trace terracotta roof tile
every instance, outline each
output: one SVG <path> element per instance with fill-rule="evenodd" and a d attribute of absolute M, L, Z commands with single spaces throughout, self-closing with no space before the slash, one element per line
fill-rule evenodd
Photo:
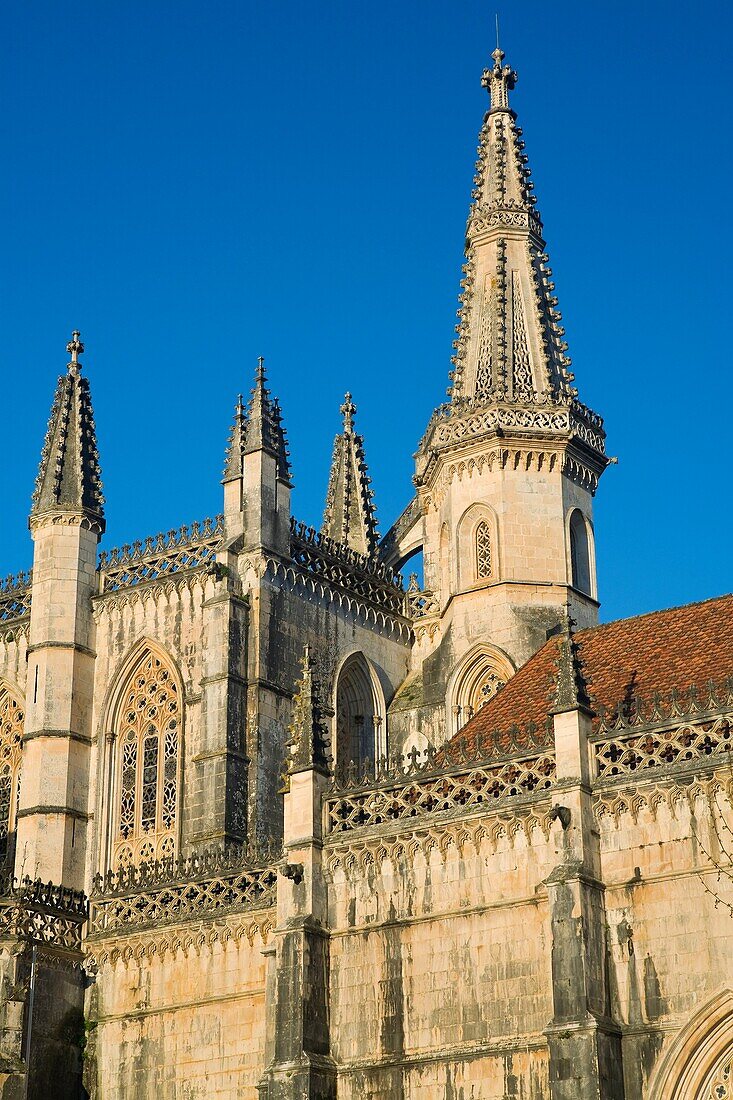
<path fill-rule="evenodd" d="M 685 693 L 692 685 L 704 690 L 711 680 L 719 684 L 733 676 L 733 594 L 706 601 L 617 621 L 579 632 L 575 636 L 580 648 L 579 653 L 593 706 L 612 710 L 620 703 L 636 696 L 649 700 L 656 692 L 664 697 L 674 690 Z M 449 744 L 465 737 L 472 751 L 479 735 L 483 741 L 498 740 L 510 745 L 509 730 L 517 726 L 523 729 L 531 722 L 543 730 L 551 707 L 559 637 L 554 635 L 515 675 L 500 692 L 471 719 Z"/>

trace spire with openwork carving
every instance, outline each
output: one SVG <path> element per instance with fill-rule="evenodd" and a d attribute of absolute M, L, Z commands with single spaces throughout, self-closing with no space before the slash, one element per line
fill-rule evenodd
<path fill-rule="evenodd" d="M 272 398 L 266 384 L 264 359 L 259 357 L 254 384 L 246 410 L 239 400 L 226 456 L 225 480 L 240 475 L 244 455 L 261 449 L 270 454 L 277 460 L 278 478 L 290 484 L 291 473 L 287 442 L 278 400 Z"/>
<path fill-rule="evenodd" d="M 326 720 L 326 713 L 320 701 L 315 676 L 315 664 L 306 643 L 301 666 L 301 677 L 297 684 L 293 702 L 293 716 L 289 731 L 287 770 L 289 774 L 312 768 L 327 773 L 330 765 L 328 726 Z"/>
<path fill-rule="evenodd" d="M 365 457 L 363 439 L 354 429 L 354 419 L 356 408 L 351 399 L 351 394 L 347 392 L 341 411 L 343 418 L 343 431 L 335 437 L 323 524 L 322 533 L 363 555 L 371 556 L 375 553 L 378 541 L 376 514 Z"/>
<path fill-rule="evenodd" d="M 225 462 L 223 474 L 224 482 L 241 477 L 243 472 L 243 462 L 245 450 L 247 421 L 245 408 L 241 393 L 237 399 L 234 417 L 227 444 L 225 455 Z"/>
<path fill-rule="evenodd" d="M 494 400 L 531 403 L 570 399 L 575 393 L 565 339 L 534 194 L 524 143 L 509 99 L 518 76 L 504 61 L 504 53 L 497 47 L 493 54 L 493 66 L 485 70 L 481 84 L 489 91 L 490 105 L 480 133 L 477 164 L 466 234 L 466 251 L 450 393 L 452 404 L 483 404 Z"/>
<path fill-rule="evenodd" d="M 82 376 L 79 357 L 84 351 L 79 332 L 75 330 L 67 347 L 70 358 L 65 375 L 59 378 L 48 426 L 32 501 L 31 523 L 42 516 L 61 513 L 80 514 L 91 520 L 101 532 L 104 528 L 104 502 L 95 427 L 88 379 Z"/>

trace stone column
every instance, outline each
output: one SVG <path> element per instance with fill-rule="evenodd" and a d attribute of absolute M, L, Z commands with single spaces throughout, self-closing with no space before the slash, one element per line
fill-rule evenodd
<path fill-rule="evenodd" d="M 278 881 L 278 924 L 275 934 L 274 1004 L 268 1003 L 266 1010 L 273 1029 L 269 1039 L 272 1059 L 259 1086 L 260 1100 L 336 1100 L 336 1067 L 330 1052 L 330 1010 L 329 997 L 330 941 L 327 887 L 323 873 L 322 803 L 329 780 L 325 761 L 322 717 L 311 697 L 311 670 L 307 654 L 303 678 L 294 701 L 295 717 L 290 744 L 292 755 L 284 802 L 284 861 Z"/>
<path fill-rule="evenodd" d="M 561 641 L 557 699 L 553 714 L 557 770 L 557 803 L 553 810 L 559 861 L 547 881 L 552 936 L 552 982 L 554 1017 L 546 1032 L 550 1055 L 550 1087 L 552 1100 L 624 1100 L 624 1093 L 620 1028 L 611 1016 L 607 969 L 606 921 L 598 829 L 592 807 L 590 746 L 591 714 L 577 656 L 577 649 L 569 630 Z"/>
<path fill-rule="evenodd" d="M 96 553 L 100 529 L 82 515 L 60 514 L 33 521 L 34 557 L 25 726 L 15 865 L 16 873 L 83 890 L 88 819 L 88 783 L 91 740 L 94 667 L 94 628 L 91 600 L 96 588 Z"/>
<path fill-rule="evenodd" d="M 192 768 L 189 818 L 184 827 L 184 846 L 188 848 L 218 847 L 244 843 L 247 839 L 247 774 L 249 762 L 245 747 L 247 673 L 248 603 L 234 589 L 238 582 L 232 575 L 235 566 L 217 562 L 212 568 L 213 578 L 208 582 L 203 610 L 204 628 L 202 694 L 202 721 L 197 751 L 190 762 Z M 228 560 L 234 556 L 224 553 L 219 556 Z"/>

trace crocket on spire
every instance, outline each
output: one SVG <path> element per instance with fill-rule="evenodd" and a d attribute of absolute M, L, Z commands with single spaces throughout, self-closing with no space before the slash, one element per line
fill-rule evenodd
<path fill-rule="evenodd" d="M 82 376 L 79 357 L 85 350 L 77 329 L 65 348 L 71 357 L 65 374 L 59 378 L 47 430 L 31 506 L 31 522 L 44 514 L 79 513 L 94 522 L 100 530 L 104 529 L 104 502 L 95 427 L 88 379 Z"/>
<path fill-rule="evenodd" d="M 343 431 L 335 437 L 323 524 L 321 529 L 322 533 L 347 546 L 359 554 L 371 557 L 376 551 L 378 536 L 376 516 L 365 457 L 363 438 L 354 429 L 355 406 L 350 393 L 346 393 L 343 405 L 340 410 L 343 417 Z"/>
<path fill-rule="evenodd" d="M 522 403 L 568 402 L 576 395 L 553 284 L 522 135 L 509 97 L 517 81 L 517 72 L 504 63 L 505 53 L 497 46 L 492 55 L 493 64 L 483 72 L 482 83 L 491 97 L 480 134 L 472 199 L 466 231 L 466 259 L 463 272 L 450 394 L 453 405 L 484 404 L 495 401 Z"/>

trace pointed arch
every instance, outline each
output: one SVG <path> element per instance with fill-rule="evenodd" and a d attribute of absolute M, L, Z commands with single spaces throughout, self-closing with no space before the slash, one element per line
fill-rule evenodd
<path fill-rule="evenodd" d="M 673 1041 L 660 1063 L 650 1083 L 649 1100 L 717 1100 L 718 1096 L 730 1095 L 733 1090 L 729 1085 L 729 1092 L 715 1092 L 716 1078 L 722 1078 L 727 1070 L 729 1081 L 733 1059 L 733 991 L 724 989 L 711 998 L 688 1022 Z"/>
<path fill-rule="evenodd" d="M 577 590 L 593 598 L 596 598 L 596 581 L 593 527 L 589 520 L 579 508 L 574 508 L 568 513 L 567 522 L 568 570 L 571 585 Z"/>
<path fill-rule="evenodd" d="M 21 692 L 8 682 L 0 678 L 0 867 L 9 865 L 13 859 L 22 766 L 22 739 L 25 715 L 25 706 Z"/>
<path fill-rule="evenodd" d="M 488 642 L 478 642 L 462 657 L 450 677 L 446 699 L 447 705 L 446 728 L 452 734 L 456 732 L 503 687 L 516 670 L 510 659 L 502 650 Z"/>
<path fill-rule="evenodd" d="M 376 671 L 361 651 L 355 651 L 345 657 L 335 679 L 335 736 L 332 740 L 336 768 L 343 769 L 353 761 L 358 770 L 373 769 L 377 758 L 386 752 L 386 732 L 384 726 L 385 705 L 383 689 Z"/>
<path fill-rule="evenodd" d="M 462 515 L 456 530 L 456 559 L 458 570 L 458 587 L 460 591 L 498 579 L 499 575 L 499 533 L 497 515 L 487 503 L 473 503 Z"/>
<path fill-rule="evenodd" d="M 145 861 L 175 857 L 178 851 L 179 814 L 183 724 L 183 682 L 174 661 L 166 651 L 151 639 L 140 639 L 126 657 L 113 682 L 106 711 L 105 734 L 106 749 L 103 818 L 106 822 L 103 868 L 115 870 Z"/>

